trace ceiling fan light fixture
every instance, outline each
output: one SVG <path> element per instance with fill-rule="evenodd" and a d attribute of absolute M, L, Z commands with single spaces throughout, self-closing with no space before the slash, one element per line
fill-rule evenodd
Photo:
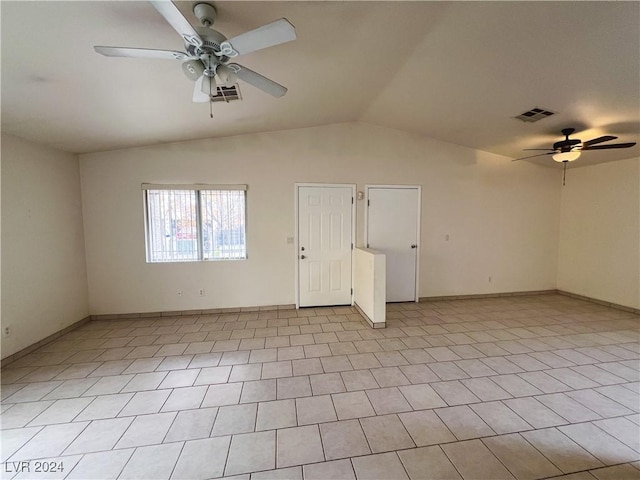
<path fill-rule="evenodd" d="M 559 163 L 567 162 L 571 162 L 576 160 L 580 157 L 581 153 L 580 151 L 571 151 L 567 152 L 562 152 L 556 153 L 552 155 L 553 160 Z"/>

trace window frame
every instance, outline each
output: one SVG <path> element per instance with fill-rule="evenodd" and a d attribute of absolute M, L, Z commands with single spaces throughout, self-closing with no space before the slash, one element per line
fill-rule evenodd
<path fill-rule="evenodd" d="M 248 259 L 247 236 L 247 194 L 248 186 L 241 184 L 237 185 L 225 184 L 220 185 L 214 184 L 192 184 L 188 185 L 178 184 L 153 184 L 143 183 L 141 186 L 143 197 L 144 227 L 145 239 L 145 257 L 146 263 L 158 264 L 185 263 L 219 261 L 240 261 Z M 195 193 L 195 210 L 197 258 L 190 259 L 153 260 L 153 252 L 151 246 L 151 224 L 149 198 L 149 191 L 157 191 L 160 190 L 169 190 L 173 191 L 182 190 Z M 229 192 L 243 192 L 243 205 L 242 220 L 244 244 L 244 257 L 228 257 L 218 258 L 210 257 L 204 258 L 205 251 L 202 216 L 202 191 Z"/>

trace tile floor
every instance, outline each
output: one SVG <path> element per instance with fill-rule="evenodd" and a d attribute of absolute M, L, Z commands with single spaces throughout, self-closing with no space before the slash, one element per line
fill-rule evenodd
<path fill-rule="evenodd" d="M 560 295 L 539 295 L 388 305 L 388 328 L 372 331 L 350 307 L 271 311 L 216 315 L 91 322 L 3 368 L 1 414 L 2 478 L 135 479 L 201 478 L 288 479 L 529 479 L 559 477 L 575 480 L 640 478 L 639 316 Z"/>

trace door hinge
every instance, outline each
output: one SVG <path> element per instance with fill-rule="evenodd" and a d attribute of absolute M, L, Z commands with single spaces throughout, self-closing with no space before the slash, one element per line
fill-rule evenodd
<path fill-rule="evenodd" d="M 354 248 L 354 244 L 352 242 L 351 244 L 351 250 L 355 249 Z"/>
<path fill-rule="evenodd" d="M 351 293 L 353 296 L 353 288 L 351 288 Z"/>
<path fill-rule="evenodd" d="M 354 198 L 352 195 L 351 202 L 352 206 L 354 203 Z"/>
<path fill-rule="evenodd" d="M 370 248 L 370 246 L 368 242 L 367 244 L 367 248 Z"/>
<path fill-rule="evenodd" d="M 367 200 L 367 206 L 370 206 L 370 200 Z"/>

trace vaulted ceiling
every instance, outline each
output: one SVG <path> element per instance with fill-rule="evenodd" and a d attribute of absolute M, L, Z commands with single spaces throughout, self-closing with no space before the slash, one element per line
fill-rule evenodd
<path fill-rule="evenodd" d="M 287 95 L 277 100 L 246 84 L 240 83 L 242 101 L 213 104 L 213 120 L 209 116 L 209 105 L 191 102 L 193 83 L 182 74 L 180 61 L 105 57 L 94 53 L 93 45 L 105 45 L 184 50 L 182 40 L 150 3 L 142 1 L 69 1 L 19 2 L 1 1 L 2 42 L 2 131 L 70 152 L 83 153 L 142 145 L 359 121 L 389 127 L 515 158 L 524 156 L 524 148 L 548 148 L 561 138 L 561 128 L 576 127 L 576 137 L 585 140 L 607 134 L 619 136 L 619 142 L 640 142 L 640 2 L 305 2 L 213 2 L 219 12 L 214 27 L 229 38 L 284 16 L 296 26 L 298 40 L 242 56 L 238 62 L 288 87 Z M 629 149 L 585 152 L 576 164 L 585 165 L 640 156 L 640 146 Z M 541 107 L 556 113 L 534 124 L 512 118 L 534 107 Z M 174 2 L 194 26 L 199 24 L 192 11 L 195 2 Z M 547 155 L 530 161 L 552 165 Z"/>

